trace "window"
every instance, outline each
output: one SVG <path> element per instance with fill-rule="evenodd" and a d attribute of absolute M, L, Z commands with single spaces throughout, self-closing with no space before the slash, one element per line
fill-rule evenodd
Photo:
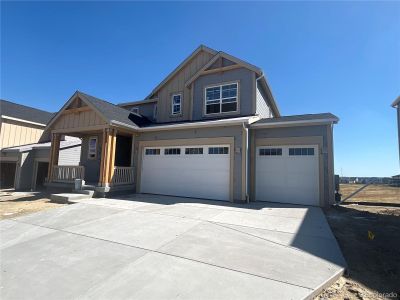
<path fill-rule="evenodd" d="M 238 100 L 237 93 L 238 87 L 238 83 L 234 83 L 206 88 L 205 95 L 206 114 L 215 114 L 220 113 L 233 112 L 237 111 Z"/>
<path fill-rule="evenodd" d="M 97 137 L 90 137 L 88 143 L 88 159 L 96 159 L 97 155 Z"/>
<path fill-rule="evenodd" d="M 203 154 L 203 148 L 185 148 L 185 154 L 189 155 L 196 154 Z"/>
<path fill-rule="evenodd" d="M 313 156 L 314 154 L 314 148 L 289 148 L 289 156 Z"/>
<path fill-rule="evenodd" d="M 167 155 L 180 155 L 181 151 L 181 149 L 179 148 L 168 148 L 164 150 L 164 154 Z"/>
<path fill-rule="evenodd" d="M 146 149 L 145 154 L 146 155 L 160 155 L 160 149 Z"/>
<path fill-rule="evenodd" d="M 210 154 L 228 154 L 229 152 L 229 148 L 227 147 L 209 147 L 208 152 Z"/>
<path fill-rule="evenodd" d="M 282 148 L 267 148 L 263 149 L 259 149 L 259 155 L 262 156 L 282 156 Z"/>
<path fill-rule="evenodd" d="M 133 107 L 132 109 L 131 107 L 131 112 L 137 114 L 139 114 L 139 107 Z"/>
<path fill-rule="evenodd" d="M 172 95 L 172 114 L 174 115 L 181 114 L 181 102 L 182 98 L 181 94 L 176 94 Z"/>

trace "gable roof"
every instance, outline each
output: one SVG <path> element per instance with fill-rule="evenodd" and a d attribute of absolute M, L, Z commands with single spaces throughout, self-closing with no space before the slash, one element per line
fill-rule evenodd
<path fill-rule="evenodd" d="M 79 91 L 76 91 L 73 95 L 48 124 L 49 128 L 54 122 L 68 106 L 71 102 L 77 98 L 81 99 L 83 101 L 96 112 L 100 115 L 105 122 L 111 125 L 125 126 L 131 128 L 138 128 L 137 124 L 142 123 L 147 121 L 147 119 L 139 114 L 135 114 L 127 110 L 109 102 L 92 96 Z"/>
<path fill-rule="evenodd" d="M 201 45 L 196 49 L 180 64 L 159 84 L 155 87 L 152 91 L 145 99 L 149 99 L 153 95 L 166 83 L 182 69 L 185 65 L 201 51 L 205 51 L 210 53 L 214 55 L 218 52 L 217 51 L 206 46 L 202 45 Z"/>
<path fill-rule="evenodd" d="M 398 96 L 394 102 L 393 102 L 391 106 L 394 107 L 398 106 L 400 102 L 400 95 L 399 98 Z"/>
<path fill-rule="evenodd" d="M 214 64 L 219 58 L 224 58 L 229 60 L 241 66 L 251 70 L 260 75 L 262 74 L 262 70 L 259 68 L 236 57 L 233 56 L 221 51 L 219 51 L 212 59 L 194 74 L 189 80 L 185 82 L 185 86 L 189 86 L 194 81 L 208 68 Z"/>
<path fill-rule="evenodd" d="M 49 121 L 55 114 L 45 111 L 30 107 L 12 102 L 5 100 L 0 100 L 0 115 L 4 116 L 36 123 L 43 125 L 46 125 Z"/>

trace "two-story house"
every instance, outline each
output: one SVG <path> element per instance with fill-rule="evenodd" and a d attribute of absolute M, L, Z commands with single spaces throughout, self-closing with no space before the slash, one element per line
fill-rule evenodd
<path fill-rule="evenodd" d="M 75 178 L 80 178 L 93 185 L 97 193 L 102 195 L 119 190 L 133 190 L 137 192 L 240 202 L 253 200 L 325 206 L 334 200 L 333 151 L 332 125 L 338 122 L 338 118 L 330 113 L 289 116 L 282 116 L 265 77 L 261 69 L 226 53 L 200 46 L 157 86 L 151 92 L 144 100 L 115 105 L 78 91 L 70 98 L 48 125 L 47 129 L 52 135 L 49 170 L 49 185 L 68 182 L 72 183 Z M 82 138 L 81 166 L 74 168 L 63 167 L 58 161 L 60 137 L 65 134 Z"/>

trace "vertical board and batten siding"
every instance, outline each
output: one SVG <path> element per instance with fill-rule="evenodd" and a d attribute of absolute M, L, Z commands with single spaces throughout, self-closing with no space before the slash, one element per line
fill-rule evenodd
<path fill-rule="evenodd" d="M 52 126 L 52 129 L 69 129 L 85 127 L 100 125 L 104 125 L 105 123 L 101 118 L 95 111 L 91 110 L 83 111 L 76 113 L 65 113 L 60 116 L 59 117 Z"/>
<path fill-rule="evenodd" d="M 270 118 L 272 117 L 272 113 L 266 101 L 266 98 L 264 93 L 260 87 L 256 83 L 256 114 L 263 118 Z"/>
<path fill-rule="evenodd" d="M 188 80 L 210 60 L 214 56 L 206 51 L 200 51 L 193 59 L 172 78 L 158 91 L 158 96 L 159 100 L 158 103 L 157 122 L 166 122 L 187 120 L 191 120 L 191 90 L 185 87 L 185 82 Z M 171 96 L 175 93 L 182 93 L 183 97 L 182 106 L 182 114 L 178 116 L 171 116 Z"/>
<path fill-rule="evenodd" d="M 44 127 L 38 126 L 31 124 L 16 121 L 6 120 L 2 120 L 1 126 L 0 137 L 0 149 L 10 147 L 22 145 L 35 143 L 39 141 L 40 137 L 42 136 Z"/>

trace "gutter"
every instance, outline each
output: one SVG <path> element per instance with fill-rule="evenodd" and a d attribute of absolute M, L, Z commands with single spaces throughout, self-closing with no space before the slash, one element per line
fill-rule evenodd
<path fill-rule="evenodd" d="M 140 128 L 136 126 L 126 124 L 115 120 L 111 120 L 110 123 L 110 125 L 113 125 L 127 128 L 132 129 L 139 130 Z"/>
<path fill-rule="evenodd" d="M 264 128 L 279 127 L 291 125 L 307 125 L 328 124 L 336 124 L 339 120 L 335 118 L 332 118 L 328 119 L 321 119 L 307 120 L 287 121 L 268 123 L 256 123 L 251 125 L 251 128 Z"/>
<path fill-rule="evenodd" d="M 45 124 L 35 122 L 22 119 L 12 117 L 4 115 L 2 115 L 1 118 L 2 118 L 15 121 L 31 124 L 40 126 L 44 127 L 47 125 Z"/>
<path fill-rule="evenodd" d="M 234 125 L 251 124 L 259 120 L 259 117 L 245 117 L 243 118 L 237 118 L 233 120 L 231 119 L 216 120 L 203 122 L 198 122 L 188 123 L 176 124 L 156 126 L 139 128 L 138 131 L 140 132 L 157 131 L 175 129 L 184 129 L 193 128 L 208 127 L 221 126 Z"/>

